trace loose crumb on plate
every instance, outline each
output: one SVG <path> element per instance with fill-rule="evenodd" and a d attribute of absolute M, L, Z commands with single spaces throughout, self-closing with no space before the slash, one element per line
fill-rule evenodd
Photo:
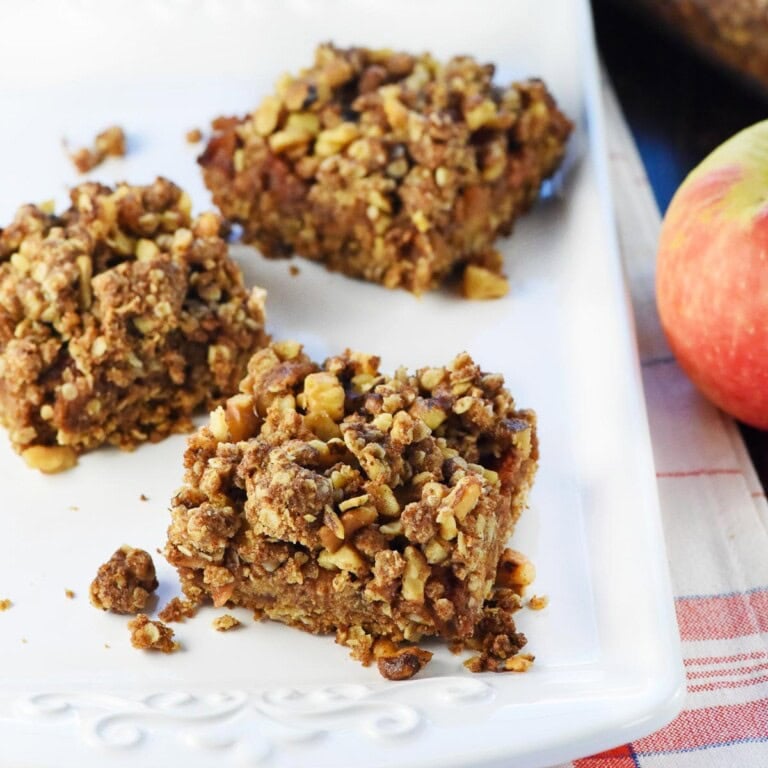
<path fill-rule="evenodd" d="M 548 596 L 544 595 L 543 596 L 533 595 L 528 602 L 528 607 L 532 610 L 537 610 L 535 611 L 543 610 L 549 604 L 549 600 Z"/>
<path fill-rule="evenodd" d="M 182 622 L 186 618 L 191 618 L 195 616 L 198 608 L 198 604 L 191 600 L 174 597 L 168 603 L 158 614 L 159 618 L 165 622 Z"/>
<path fill-rule="evenodd" d="M 149 497 L 146 494 L 142 493 L 139 498 L 140 498 L 140 501 L 145 502 L 149 501 Z"/>
<path fill-rule="evenodd" d="M 290 265 L 289 267 L 289 271 L 290 275 L 294 277 L 299 275 L 300 274 L 300 270 L 298 266 L 294 265 Z"/>
<path fill-rule="evenodd" d="M 153 621 L 145 614 L 139 614 L 127 624 L 131 632 L 130 640 L 133 647 L 142 650 L 156 650 L 166 653 L 172 653 L 180 649 L 179 643 L 173 640 L 175 631 L 160 621 Z"/>
<path fill-rule="evenodd" d="M 100 132 L 95 138 L 93 147 L 83 147 L 70 153 L 70 159 L 80 173 L 86 173 L 101 164 L 109 156 L 119 157 L 126 156 L 126 145 L 125 134 L 121 126 L 113 125 Z"/>
<path fill-rule="evenodd" d="M 0 612 L 6 611 L 11 608 L 13 604 L 11 600 L 6 598 L 7 599 L 0 599 Z"/>
<path fill-rule="evenodd" d="M 65 597 L 68 599 L 74 599 L 75 595 L 74 591 L 70 589 L 65 589 Z"/>
<path fill-rule="evenodd" d="M 377 657 L 377 666 L 380 674 L 387 679 L 397 681 L 410 679 L 424 667 L 431 659 L 433 654 L 429 651 L 413 646 L 393 650 Z"/>
<path fill-rule="evenodd" d="M 95 607 L 121 614 L 138 613 L 144 610 L 151 594 L 158 586 L 154 564 L 150 555 L 146 551 L 123 545 L 112 556 L 108 561 L 99 567 L 97 575 L 90 587 L 90 601 Z"/>
<path fill-rule="evenodd" d="M 219 632 L 225 632 L 238 627 L 241 626 L 241 622 L 235 617 L 229 614 L 225 614 L 219 617 L 218 617 L 212 622 L 212 626 Z"/>
<path fill-rule="evenodd" d="M 199 143 L 203 137 L 202 131 L 198 128 L 194 128 L 187 131 L 185 135 L 186 141 L 191 144 Z"/>

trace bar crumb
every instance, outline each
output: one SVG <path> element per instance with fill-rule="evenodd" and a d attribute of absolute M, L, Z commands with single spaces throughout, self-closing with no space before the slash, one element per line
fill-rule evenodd
<path fill-rule="evenodd" d="M 202 131 L 198 128 L 194 128 L 186 131 L 185 138 L 187 143 L 194 144 L 198 143 L 202 140 L 203 136 Z"/>
<path fill-rule="evenodd" d="M 153 621 L 145 614 L 139 614 L 127 624 L 131 632 L 130 638 L 132 647 L 143 650 L 156 650 L 166 653 L 171 653 L 180 649 L 180 644 L 173 640 L 175 631 L 160 621 Z"/>
<path fill-rule="evenodd" d="M 218 617 L 212 622 L 212 626 L 219 632 L 225 632 L 236 628 L 242 625 L 240 621 L 235 617 L 229 614 L 225 614 L 219 617 Z"/>
<path fill-rule="evenodd" d="M 198 604 L 191 600 L 174 597 L 168 603 L 157 615 L 163 622 L 183 622 L 185 618 L 191 618 L 195 616 L 197 612 Z"/>
<path fill-rule="evenodd" d="M 73 590 L 69 589 L 65 589 L 65 597 L 70 600 L 75 598 L 75 593 Z"/>
<path fill-rule="evenodd" d="M 83 147 L 72 152 L 69 156 L 79 173 L 83 174 L 97 167 L 108 157 L 122 157 L 126 155 L 126 139 L 124 131 L 119 125 L 113 125 L 98 133 L 92 147 Z"/>
<path fill-rule="evenodd" d="M 0 612 L 6 611 L 10 609 L 13 604 L 11 600 L 6 598 L 7 599 L 0 599 Z"/>

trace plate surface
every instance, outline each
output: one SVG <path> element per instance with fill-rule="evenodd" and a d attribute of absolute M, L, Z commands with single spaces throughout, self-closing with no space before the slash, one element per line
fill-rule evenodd
<path fill-rule="evenodd" d="M 444 363 L 466 348 L 486 370 L 502 371 L 519 404 L 539 412 L 542 459 L 536 486 L 513 542 L 537 563 L 536 593 L 551 598 L 547 610 L 517 614 L 537 663 L 526 675 L 471 675 L 441 646 L 423 678 L 393 685 L 348 659 L 345 648 L 276 624 L 252 624 L 225 636 L 212 631 L 213 608 L 175 629 L 185 651 L 166 657 L 131 649 L 124 618 L 103 614 L 89 606 L 86 591 L 98 565 L 123 542 L 152 551 L 163 546 L 169 500 L 180 482 L 183 435 L 129 454 L 104 449 L 88 455 L 70 472 L 49 478 L 30 471 L 0 439 L 0 598 L 11 598 L 14 607 L 0 615 L 0 765 L 45 767 L 149 765 L 296 766 L 544 766 L 620 744 L 664 725 L 681 706 L 682 676 L 638 366 L 611 218 L 594 48 L 586 1 L 476 0 L 472 3 L 339 0 L 320 2 L 133 2 L 60 4 L 39 0 L 5 9 L 0 67 L 0 222 L 7 222 L 22 201 L 66 200 L 66 187 L 80 181 L 62 151 L 62 138 L 78 146 L 115 121 L 129 133 L 129 156 L 96 169 L 90 178 L 147 183 L 162 173 L 191 191 L 197 212 L 211 205 L 184 134 L 215 116 L 251 110 L 281 72 L 308 64 L 314 44 L 321 40 L 432 51 L 441 57 L 464 51 L 497 63 L 499 81 L 533 74 L 543 77 L 577 124 L 564 183 L 525 218 L 502 246 L 513 290 L 499 302 L 466 302 L 444 291 L 421 298 L 346 279 L 301 260 L 294 278 L 286 261 L 266 262 L 248 247 L 233 248 L 250 282 L 268 288 L 268 328 L 277 338 L 298 338 L 318 359 L 348 347 L 381 354 L 384 370 Z M 160 605 L 177 592 L 175 574 L 159 556 Z"/>

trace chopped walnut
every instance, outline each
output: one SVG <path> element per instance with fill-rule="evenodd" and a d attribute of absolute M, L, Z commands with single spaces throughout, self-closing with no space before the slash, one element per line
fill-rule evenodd
<path fill-rule="evenodd" d="M 178 569 L 184 593 L 195 602 L 206 596 L 217 606 L 241 606 L 254 611 L 256 618 L 272 618 L 315 633 L 332 633 L 365 665 L 382 656 L 381 640 L 391 641 L 390 656 L 404 643 L 415 644 L 424 636 L 440 636 L 502 659 L 518 653 L 526 639 L 515 631 L 512 614 L 522 603 L 514 590 L 494 586 L 499 558 L 525 503 L 538 459 L 535 414 L 517 408 L 499 375 L 484 372 L 464 353 L 444 367 L 381 374 L 377 357 L 349 351 L 317 365 L 292 341 L 271 344 L 251 357 L 239 394 L 211 413 L 209 422 L 190 439 L 185 456 L 185 483 L 174 498 L 165 556 Z M 414 672 L 425 656 L 412 653 L 379 665 L 398 675 Z"/>
<path fill-rule="evenodd" d="M 413 646 L 409 646 L 400 649 L 388 655 L 380 655 L 377 659 L 377 666 L 381 675 L 387 679 L 397 681 L 410 679 L 424 667 L 431 659 L 434 654 L 423 649 Z"/>
<path fill-rule="evenodd" d="M 462 55 L 440 63 L 429 54 L 417 56 L 387 50 L 343 49 L 326 43 L 316 48 L 314 65 L 294 75 L 286 75 L 254 111 L 242 118 L 221 118 L 214 121 L 214 133 L 199 161 L 215 202 L 228 219 L 242 224 L 244 241 L 255 243 L 266 257 L 283 257 L 295 253 L 324 263 L 331 270 L 419 293 L 433 288 L 469 264 L 478 270 L 465 272 L 464 295 L 489 299 L 507 292 L 499 255 L 490 247 L 498 236 L 509 234 L 517 217 L 534 203 L 543 180 L 557 169 L 572 127 L 540 80 L 528 80 L 503 87 L 493 83 L 494 67 Z"/>
<path fill-rule="evenodd" d="M 196 615 L 198 608 L 198 603 L 191 600 L 173 597 L 157 615 L 163 622 L 182 622 L 186 618 L 191 618 Z"/>
<path fill-rule="evenodd" d="M 499 561 L 496 577 L 496 585 L 511 588 L 520 593 L 535 580 L 535 565 L 523 554 L 511 549 L 505 549 Z"/>
<path fill-rule="evenodd" d="M 120 126 L 113 125 L 96 135 L 93 148 L 80 148 L 69 155 L 78 172 L 85 173 L 100 165 L 108 156 L 121 157 L 126 155 L 126 143 L 124 131 Z"/>
<path fill-rule="evenodd" d="M 484 267 L 472 264 L 468 264 L 464 271 L 462 279 L 462 292 L 465 297 L 471 299 L 488 299 L 501 298 L 509 292 L 509 285 L 506 278 Z"/>
<path fill-rule="evenodd" d="M 173 630 L 160 621 L 152 621 L 146 614 L 140 613 L 129 622 L 128 627 L 131 632 L 130 638 L 132 647 L 143 650 L 156 650 L 165 653 L 172 653 L 180 649 L 179 643 L 173 640 L 174 634 Z"/>
<path fill-rule="evenodd" d="M 241 622 L 235 617 L 229 614 L 225 614 L 213 620 L 212 625 L 218 632 L 225 632 L 241 626 Z"/>
<path fill-rule="evenodd" d="M 97 608 L 121 614 L 139 613 L 145 609 L 151 595 L 158 587 L 154 565 L 151 557 L 146 551 L 125 545 L 116 551 L 108 561 L 99 567 L 97 575 L 90 587 L 90 601 Z"/>
<path fill-rule="evenodd" d="M 71 208 L 59 215 L 35 206 L 22 206 L 11 224 L 0 230 L 0 424 L 8 428 L 12 445 L 30 466 L 46 473 L 59 472 L 74 466 L 80 453 L 108 442 L 126 449 L 192 428 L 191 417 L 199 406 L 212 407 L 235 392 L 250 354 L 265 342 L 262 289 L 246 290 L 241 273 L 229 256 L 221 219 L 211 212 L 192 220 L 190 197 L 171 182 L 160 178 L 147 187 L 120 184 L 114 189 L 88 182 L 71 190 Z"/>

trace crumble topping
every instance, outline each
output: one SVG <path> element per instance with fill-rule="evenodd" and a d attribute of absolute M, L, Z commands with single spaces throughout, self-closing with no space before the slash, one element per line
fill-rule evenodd
<path fill-rule="evenodd" d="M 163 622 L 181 622 L 187 618 L 191 618 L 195 616 L 199 607 L 197 603 L 177 597 L 173 597 L 168 603 L 157 615 Z"/>

